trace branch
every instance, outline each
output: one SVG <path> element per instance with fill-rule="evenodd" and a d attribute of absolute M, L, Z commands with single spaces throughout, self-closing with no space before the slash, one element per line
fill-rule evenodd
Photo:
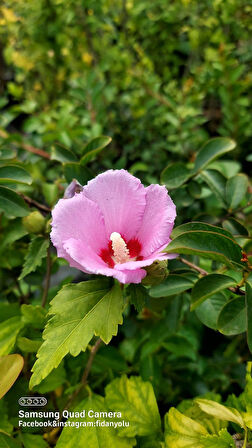
<path fill-rule="evenodd" d="M 49 213 L 51 212 L 51 209 L 48 207 L 25 195 L 21 193 L 17 192 L 25 201 L 29 206 L 33 206 L 40 210 L 44 212 Z"/>
<path fill-rule="evenodd" d="M 49 287 L 50 287 L 50 280 L 52 263 L 51 262 L 50 249 L 50 245 L 47 250 L 47 265 L 45 281 L 45 285 L 42 297 L 41 307 L 45 307 L 47 299 Z"/>
<path fill-rule="evenodd" d="M 183 263 L 187 265 L 198 272 L 202 275 L 208 275 L 208 272 L 194 264 L 189 261 L 188 260 L 181 257 L 178 257 L 179 260 Z"/>
<path fill-rule="evenodd" d="M 29 144 L 23 143 L 24 142 L 20 143 L 12 142 L 15 146 L 19 146 L 23 149 L 27 151 L 38 155 L 44 158 L 51 159 L 50 154 L 39 148 L 37 148 Z M 5 131 L 0 129 L 0 137 L 8 139 L 10 135 Z"/>
<path fill-rule="evenodd" d="M 183 263 L 200 273 L 200 274 L 204 276 L 209 274 L 208 272 L 191 262 L 186 259 L 182 258 L 183 257 L 178 257 L 179 260 Z M 237 295 L 244 296 L 245 294 L 245 292 L 239 288 L 239 286 L 235 287 L 229 287 L 228 289 L 232 292 Z"/>
<path fill-rule="evenodd" d="M 102 342 L 101 338 L 98 338 L 98 339 L 94 345 L 91 349 L 90 353 L 81 381 L 80 385 L 70 397 L 66 405 L 66 408 L 68 408 L 79 393 L 82 388 L 87 384 L 88 377 L 94 360 L 96 354 Z"/>

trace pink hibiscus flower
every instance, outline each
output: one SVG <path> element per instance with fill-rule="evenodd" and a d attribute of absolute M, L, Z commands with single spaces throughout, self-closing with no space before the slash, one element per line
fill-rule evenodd
<path fill-rule="evenodd" d="M 170 242 L 170 236 L 176 215 L 176 208 L 165 187 L 155 184 L 145 188 L 138 179 L 124 170 L 109 170 L 88 182 L 81 192 L 68 199 L 60 199 L 53 210 L 52 215 L 52 227 L 51 238 L 52 242 L 57 249 L 58 256 L 66 259 L 70 265 L 84 272 L 115 277 L 120 283 L 139 283 L 146 275 L 146 271 L 142 268 L 151 264 L 156 260 L 162 260 L 175 257 L 175 255 L 167 254 L 161 252 Z"/>

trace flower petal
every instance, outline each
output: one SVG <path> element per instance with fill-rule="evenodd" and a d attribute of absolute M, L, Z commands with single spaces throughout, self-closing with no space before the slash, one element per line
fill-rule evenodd
<path fill-rule="evenodd" d="M 64 249 L 68 255 L 70 259 L 70 265 L 72 265 L 72 262 L 76 263 L 80 266 L 80 270 L 91 273 L 96 274 L 108 275 L 110 276 L 112 275 L 111 270 L 108 266 L 94 250 L 85 242 L 81 240 L 73 238 L 70 238 L 64 242 Z"/>
<path fill-rule="evenodd" d="M 64 248 L 68 255 L 70 259 L 70 264 L 72 267 L 72 263 L 76 263 L 80 266 L 82 271 L 87 272 L 109 276 L 116 278 L 119 282 L 124 283 L 140 283 L 142 279 L 146 276 L 146 271 L 140 269 L 119 271 L 115 269 L 109 268 L 105 262 L 87 245 L 82 241 L 71 238 L 64 243 Z"/>
<path fill-rule="evenodd" d="M 139 180 L 124 170 L 110 170 L 99 175 L 94 179 L 88 182 L 87 186 L 84 187 L 84 192 L 87 198 L 97 203 L 103 214 L 108 238 L 110 237 L 111 233 L 116 232 L 128 240 L 134 237 L 140 227 L 146 204 L 145 193 L 145 189 Z"/>
<path fill-rule="evenodd" d="M 142 245 L 142 249 L 141 254 L 143 257 L 147 257 L 154 252 L 160 251 L 162 249 L 168 244 L 170 240 L 169 238 L 173 227 L 176 214 L 176 208 L 172 200 L 168 194 L 165 186 L 155 185 L 153 184 L 146 188 L 146 206 L 141 226 L 136 236 Z"/>
<path fill-rule="evenodd" d="M 79 239 L 85 242 L 92 250 L 98 254 L 102 247 L 106 246 L 108 243 L 105 232 L 104 219 L 102 214 L 97 204 L 91 201 L 81 192 L 73 197 L 68 199 L 61 199 L 56 205 L 52 212 L 52 225 L 51 238 L 52 242 L 57 249 L 58 256 L 68 259 L 67 254 L 64 248 L 64 243 L 71 238 Z"/>
<path fill-rule="evenodd" d="M 154 261 L 159 260 L 163 260 L 175 258 L 178 255 L 174 254 L 156 253 L 151 256 L 143 260 L 135 261 L 131 261 L 121 264 L 117 264 L 114 269 L 121 270 L 125 270 L 125 269 L 129 270 L 133 270 L 146 266 L 150 266 Z"/>

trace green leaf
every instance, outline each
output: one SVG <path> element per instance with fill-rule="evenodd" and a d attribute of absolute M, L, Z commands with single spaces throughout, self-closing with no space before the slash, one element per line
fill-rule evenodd
<path fill-rule="evenodd" d="M 163 297 L 167 297 L 178 294 L 192 288 L 194 284 L 191 280 L 181 275 L 171 274 L 166 278 L 166 280 L 165 281 L 158 285 L 151 287 L 149 291 L 149 295 L 152 297 L 156 298 Z"/>
<path fill-rule="evenodd" d="M 21 433 L 20 431 L 20 437 L 24 448 L 47 448 L 48 446 L 48 445 L 45 440 L 44 440 L 42 435 L 33 434 L 25 433 Z"/>
<path fill-rule="evenodd" d="M 181 234 L 171 241 L 171 242 L 164 251 L 168 253 L 173 253 L 197 255 L 200 256 L 221 262 L 231 267 L 241 268 L 243 266 L 241 261 L 242 255 L 240 246 L 231 238 L 219 232 L 217 233 L 213 231 L 205 231 L 201 230 L 199 231 L 193 230 Z"/>
<path fill-rule="evenodd" d="M 240 296 L 229 301 L 224 306 L 220 313 L 218 320 L 218 330 L 222 333 L 226 335 L 230 336 L 238 334 L 245 332 L 247 328 L 245 300 L 244 296 Z"/>
<path fill-rule="evenodd" d="M 186 166 L 186 165 L 180 162 L 179 162 L 168 165 L 162 172 L 161 175 L 161 183 L 166 185 L 166 187 L 170 190 L 180 187 L 182 185 L 190 178 L 191 172 Z"/>
<path fill-rule="evenodd" d="M 12 354 L 6 356 L 0 357 L 0 400 L 4 396 L 14 383 L 18 377 L 22 369 L 24 364 L 24 360 L 22 356 L 18 354 Z"/>
<path fill-rule="evenodd" d="M 140 312 L 146 303 L 146 299 L 148 298 L 148 293 L 145 287 L 141 286 L 143 285 L 130 284 L 127 290 L 127 292 L 130 298 L 130 303 L 133 304 L 137 312 Z"/>
<path fill-rule="evenodd" d="M 57 200 L 59 192 L 58 187 L 56 184 L 43 182 L 42 187 L 42 191 L 46 201 L 50 206 L 53 206 Z"/>
<path fill-rule="evenodd" d="M 107 136 L 100 136 L 93 139 L 89 142 L 87 144 L 84 149 L 84 154 L 80 161 L 80 165 L 85 165 L 91 161 L 95 159 L 95 158 L 107 145 L 111 143 L 112 139 L 111 137 Z"/>
<path fill-rule="evenodd" d="M 0 183 L 3 184 L 9 183 L 26 184 L 31 185 L 32 181 L 32 179 L 29 173 L 23 168 L 17 165 L 7 165 L 3 166 L 0 166 Z"/>
<path fill-rule="evenodd" d="M 62 163 L 69 162 L 75 162 L 77 161 L 77 157 L 76 156 L 72 151 L 65 147 L 60 144 L 56 143 L 51 147 L 51 160 L 56 160 Z"/>
<path fill-rule="evenodd" d="M 50 373 L 52 369 L 57 367 L 64 356 L 68 353 L 76 357 L 81 351 L 85 351 L 88 344 L 94 335 L 99 336 L 108 345 L 113 335 L 117 335 L 118 324 L 122 324 L 123 318 L 122 319 L 123 300 L 122 291 L 119 284 L 115 284 L 110 290 L 110 281 L 106 279 L 100 279 L 92 281 L 87 281 L 77 284 L 71 284 L 65 285 L 51 302 L 50 305 L 49 315 L 53 315 L 46 326 L 43 335 L 44 341 L 37 354 L 38 359 L 33 367 L 34 374 L 31 378 L 30 385 L 31 388 L 38 384 Z"/>
<path fill-rule="evenodd" d="M 225 229 L 229 231 L 232 235 L 237 235 L 248 236 L 249 234 L 248 230 L 238 221 L 235 219 L 230 217 L 228 220 L 224 220 L 222 224 Z"/>
<path fill-rule="evenodd" d="M 192 312 L 197 307 L 209 297 L 229 287 L 236 285 L 236 282 L 230 277 L 225 275 L 217 274 L 210 274 L 206 276 L 201 278 L 200 278 L 194 286 L 191 297 L 192 302 L 191 307 Z"/>
<path fill-rule="evenodd" d="M 64 163 L 63 165 L 63 169 L 66 180 L 69 183 L 71 183 L 73 179 L 77 179 L 78 181 L 81 185 L 85 185 L 93 176 L 91 172 L 87 167 L 83 166 L 82 166 L 78 163 L 72 162 L 74 163 Z"/>
<path fill-rule="evenodd" d="M 247 281 L 246 284 L 246 310 L 247 330 L 247 338 L 248 346 L 250 350 L 251 353 L 252 351 L 252 287 L 251 283 Z"/>
<path fill-rule="evenodd" d="M 10 422 L 10 420 L 8 414 L 8 409 L 6 404 L 5 403 L 4 399 L 1 399 L 0 402 L 0 433 L 3 432 L 7 434 L 11 434 L 13 430 L 13 426 Z"/>
<path fill-rule="evenodd" d="M 217 325 L 219 315 L 221 311 L 221 310 L 227 302 L 228 300 L 224 294 L 220 293 L 215 295 L 214 295 L 210 298 L 205 300 L 202 304 L 197 307 L 195 311 L 198 318 L 203 324 L 210 328 L 214 330 L 218 330 L 218 323 Z"/>
<path fill-rule="evenodd" d="M 49 393 L 50 392 L 54 391 L 59 387 L 66 382 L 66 372 L 62 362 L 58 367 L 51 372 L 41 383 L 34 388 L 35 391 L 41 394 Z"/>
<path fill-rule="evenodd" d="M 42 340 L 37 340 L 39 339 L 33 340 L 29 339 L 25 337 L 18 337 L 17 340 L 17 346 L 22 352 L 27 353 L 37 353 L 37 352 L 40 347 L 42 343 Z"/>
<path fill-rule="evenodd" d="M 15 344 L 17 336 L 19 332 L 23 326 L 23 323 L 20 317 L 16 316 L 5 321 L 0 324 L 0 356 L 6 355 L 10 353 L 10 352 L 13 348 Z"/>
<path fill-rule="evenodd" d="M 39 236 L 37 236 L 32 239 L 29 245 L 28 250 L 25 257 L 25 261 L 20 277 L 19 275 L 19 280 L 23 279 L 26 276 L 37 269 L 41 264 L 43 259 L 47 254 L 47 250 L 49 246 L 49 241 L 43 237 Z"/>
<path fill-rule="evenodd" d="M 0 152 L 0 159 L 3 160 L 7 160 L 12 159 L 16 157 L 16 151 L 13 149 L 7 148 L 9 149 L 2 149 L 1 147 Z"/>
<path fill-rule="evenodd" d="M 234 141 L 228 138 L 222 137 L 218 137 L 210 140 L 201 148 L 197 155 L 195 162 L 195 171 L 197 172 L 204 169 L 206 167 L 214 160 L 226 153 L 234 149 L 236 145 Z"/>
<path fill-rule="evenodd" d="M 236 174 L 238 175 L 232 177 L 227 181 L 226 188 L 226 200 L 230 210 L 237 208 L 237 207 L 245 196 L 247 191 L 248 185 L 248 179 L 246 175 L 242 174 Z"/>
<path fill-rule="evenodd" d="M 23 217 L 28 215 L 29 213 L 29 209 L 25 202 L 17 193 L 10 189 L 6 187 L 0 186 L 0 210 L 4 211 L 8 216 L 19 217 Z"/>
<path fill-rule="evenodd" d="M 200 177 L 204 180 L 212 191 L 220 201 L 224 207 L 225 205 L 226 183 L 226 179 L 221 173 L 216 170 L 208 169 L 209 170 L 205 170 L 200 173 Z"/>
<path fill-rule="evenodd" d="M 196 400 L 194 401 L 198 404 L 202 411 L 212 416 L 221 420 L 229 421 L 237 424 L 241 427 L 243 428 L 245 427 L 244 422 L 242 416 L 239 411 L 233 408 L 227 407 L 218 403 L 214 401 L 201 398 L 194 399 Z"/>
<path fill-rule="evenodd" d="M 82 401 L 73 411 L 77 413 L 85 410 L 85 417 L 80 418 L 76 417 L 68 419 L 69 426 L 64 428 L 60 436 L 56 446 L 58 448 L 74 448 L 78 447 L 93 448 L 130 448 L 135 446 L 135 440 L 130 438 L 119 437 L 115 428 L 109 424 L 113 421 L 119 422 L 118 418 L 92 417 L 95 412 L 108 412 L 104 398 L 92 393 L 89 397 Z M 80 422 L 81 426 L 79 428 L 70 426 L 70 422 L 74 422 Z M 106 421 L 106 426 L 99 426 L 94 424 L 98 421 Z M 125 416 L 122 416 L 122 420 L 126 420 Z M 91 410 L 91 416 L 87 416 Z"/>
<path fill-rule="evenodd" d="M 207 231 L 221 234 L 233 239 L 232 234 L 228 231 L 222 228 L 223 227 L 214 226 L 214 225 L 201 222 L 188 222 L 174 228 L 172 232 L 172 237 L 173 239 L 180 235 L 189 231 Z"/>
<path fill-rule="evenodd" d="M 3 433 L 0 433 L 0 447 L 5 448 L 21 448 L 21 446 L 19 442 L 15 439 L 14 439 L 8 435 Z"/>
<path fill-rule="evenodd" d="M 8 222 L 8 226 L 4 234 L 0 245 L 0 249 L 2 249 L 16 241 L 24 236 L 28 233 L 26 229 L 24 227 L 21 219 L 15 219 L 15 220 Z"/>
<path fill-rule="evenodd" d="M 148 382 L 144 382 L 140 377 L 133 377 L 128 378 L 125 374 L 119 378 L 114 379 L 110 384 L 106 386 L 106 403 L 109 409 L 121 412 L 123 419 L 130 422 L 129 427 L 124 427 L 118 428 L 118 434 L 121 436 L 134 437 L 135 435 L 144 436 L 150 435 L 161 430 L 161 422 L 156 400 L 153 389 L 152 384 Z"/>
<path fill-rule="evenodd" d="M 38 305 L 35 306 L 33 305 L 22 304 L 21 307 L 22 319 L 24 323 L 30 327 L 32 326 L 32 327 L 40 329 L 44 328 L 44 327 L 46 320 L 46 310 L 42 307 Z"/>

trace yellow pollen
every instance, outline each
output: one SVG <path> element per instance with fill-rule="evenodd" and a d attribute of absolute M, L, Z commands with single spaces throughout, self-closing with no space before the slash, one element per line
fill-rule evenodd
<path fill-rule="evenodd" d="M 130 260 L 129 251 L 125 242 L 121 236 L 120 233 L 114 232 L 110 235 L 110 239 L 112 242 L 112 247 L 114 255 L 112 258 L 114 259 L 115 263 L 119 264 L 127 262 Z"/>

